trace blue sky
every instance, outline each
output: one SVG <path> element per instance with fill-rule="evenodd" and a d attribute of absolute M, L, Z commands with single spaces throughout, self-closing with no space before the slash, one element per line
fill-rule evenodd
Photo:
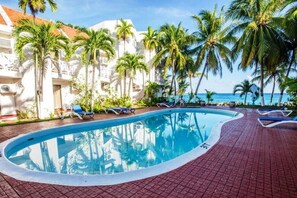
<path fill-rule="evenodd" d="M 232 0 L 149 0 L 151 1 L 144 0 L 82 0 L 78 1 L 68 0 L 56 0 L 58 7 L 58 11 L 54 13 L 50 12 L 49 6 L 47 12 L 42 14 L 37 15 L 42 18 L 62 21 L 66 23 L 88 27 L 105 20 L 110 20 L 122 18 L 125 19 L 131 19 L 138 31 L 142 31 L 146 30 L 148 26 L 152 26 L 154 29 L 158 29 L 162 25 L 166 23 L 175 24 L 182 22 L 182 24 L 191 34 L 195 29 L 195 24 L 191 17 L 192 15 L 197 14 L 203 9 L 212 10 L 217 3 L 219 9 L 220 7 L 225 5 L 226 9 Z M 199 92 L 204 93 L 204 89 L 215 91 L 219 93 L 228 93 L 232 92 L 234 85 L 239 83 L 246 79 L 250 79 L 251 70 L 245 72 L 237 70 L 237 62 L 234 65 L 234 70 L 232 74 L 226 69 L 223 70 L 223 76 L 222 80 L 219 76 L 212 76 L 210 73 L 208 80 L 203 79 Z M 17 0 L 0 0 L 0 4 L 19 10 Z M 267 92 L 271 92 L 271 85 L 268 85 L 264 91 Z M 26 11 L 30 14 L 29 10 Z M 195 84 L 198 81 L 194 81 Z"/>

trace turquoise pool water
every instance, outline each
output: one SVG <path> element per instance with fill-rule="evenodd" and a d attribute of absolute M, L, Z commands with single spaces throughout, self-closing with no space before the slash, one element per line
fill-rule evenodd
<path fill-rule="evenodd" d="M 188 152 L 194 149 L 207 140 L 210 135 L 211 129 L 219 123 L 235 116 L 237 114 L 225 113 L 215 113 L 203 110 L 192 109 L 174 109 L 174 110 L 157 112 L 146 115 L 132 117 L 131 119 L 122 119 L 106 122 L 95 122 L 75 125 L 46 130 L 45 135 L 31 136 L 26 137 L 26 141 L 23 140 L 15 143 L 6 149 L 6 157 L 15 164 L 23 168 L 35 171 L 66 174 L 71 175 L 105 175 L 132 171 L 147 168 L 171 160 Z"/>
<path fill-rule="evenodd" d="M 34 138 L 29 138 L 25 141 L 16 145 L 7 151 L 6 156 L 10 161 L 19 166 L 30 170 L 55 173 L 60 173 L 74 175 L 92 175 L 97 174 L 104 175 L 131 171 L 141 169 L 159 164 L 175 158 L 192 150 L 203 143 L 209 137 L 211 129 L 218 123 L 233 116 L 231 115 L 222 113 L 218 114 L 210 113 L 206 111 L 201 112 L 196 110 L 185 110 L 181 109 L 157 113 L 137 118 L 133 118 L 130 122 L 118 120 L 108 124 L 96 123 L 81 125 L 74 130 L 72 128 L 63 130 L 59 129 L 54 130 L 47 135 Z"/>

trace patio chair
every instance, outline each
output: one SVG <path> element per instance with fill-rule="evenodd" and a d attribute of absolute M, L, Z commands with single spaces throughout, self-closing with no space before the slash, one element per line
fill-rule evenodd
<path fill-rule="evenodd" d="M 266 115 L 274 113 L 280 113 L 285 117 L 287 117 L 294 111 L 290 110 L 289 110 L 284 107 L 283 107 L 279 109 L 262 108 L 257 109 L 257 112 L 261 115 Z"/>
<path fill-rule="evenodd" d="M 112 112 L 116 114 L 117 115 L 124 113 L 124 114 L 135 113 L 135 108 L 123 107 L 116 107 L 112 108 L 109 108 L 105 109 L 105 113 Z"/>
<path fill-rule="evenodd" d="M 88 116 L 93 119 L 94 119 L 94 112 L 87 112 L 83 111 L 80 105 L 73 105 L 72 107 L 73 115 L 75 115 L 79 117 L 79 119 L 80 119 L 82 120 L 84 116 Z"/>
<path fill-rule="evenodd" d="M 264 127 L 272 127 L 282 124 L 293 123 L 297 124 L 297 116 L 293 118 L 288 118 L 272 117 L 260 117 L 257 119 L 260 124 Z"/>

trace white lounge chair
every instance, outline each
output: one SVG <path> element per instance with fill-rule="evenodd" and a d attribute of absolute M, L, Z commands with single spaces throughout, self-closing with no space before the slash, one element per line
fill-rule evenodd
<path fill-rule="evenodd" d="M 175 107 L 177 103 L 171 102 L 161 102 L 163 103 L 159 103 L 155 104 L 158 106 L 156 107 L 162 107 L 163 106 L 169 108 Z"/>
<path fill-rule="evenodd" d="M 285 108 L 277 109 L 261 108 L 256 110 L 258 111 L 257 112 L 261 115 L 266 115 L 274 113 L 280 113 L 285 117 L 287 117 L 294 111 L 290 110 L 289 110 Z"/>
<path fill-rule="evenodd" d="M 282 124 L 292 123 L 297 124 L 297 116 L 293 118 L 287 118 L 271 117 L 260 117 L 257 119 L 260 124 L 264 127 L 272 127 Z"/>

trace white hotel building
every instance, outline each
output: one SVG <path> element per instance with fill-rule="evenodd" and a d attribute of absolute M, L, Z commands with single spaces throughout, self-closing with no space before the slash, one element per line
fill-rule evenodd
<path fill-rule="evenodd" d="M 12 31 L 14 27 L 21 18 L 32 18 L 32 16 L 16 10 L 0 5 L 0 116 L 16 115 L 16 109 L 21 111 L 33 105 L 35 100 L 35 89 L 33 60 L 29 57 L 24 61 L 20 61 L 14 50 L 14 46 L 15 40 L 12 36 Z M 76 54 L 71 60 L 66 62 L 62 55 L 55 65 L 51 64 L 45 76 L 43 86 L 43 100 L 41 103 L 41 117 L 49 117 L 52 112 L 57 108 L 61 108 L 65 105 L 71 105 L 76 98 L 76 94 L 71 85 L 72 80 L 77 78 L 80 82 L 84 82 L 85 74 L 86 70 L 80 59 L 80 54 Z M 101 95 L 108 95 L 108 90 L 112 89 L 120 97 L 120 83 L 115 69 L 117 58 L 122 56 L 124 52 L 124 42 L 116 39 L 116 43 L 115 48 L 116 54 L 114 59 L 108 60 L 102 53 L 100 63 L 100 74 L 97 66 L 95 74 L 96 78 L 96 91 Z M 134 100 L 143 97 L 143 89 L 145 84 L 150 76 L 151 81 L 155 81 L 155 68 L 150 68 L 150 75 L 144 75 L 142 72 L 137 73 L 133 82 L 130 95 Z M 125 50 L 130 53 L 141 54 L 145 55 L 145 62 L 149 63 L 149 52 L 144 49 L 142 42 L 143 35 L 139 32 L 133 29 L 134 35 L 129 41 L 125 43 Z M 116 34 L 115 26 L 120 22 L 117 20 L 103 21 L 89 28 L 96 30 L 103 28 L 109 29 L 114 38 Z M 76 34 L 76 30 L 67 26 L 62 26 L 60 30 L 62 34 L 66 36 L 71 40 Z M 89 80 L 91 84 L 92 71 L 92 67 L 89 67 Z M 36 20 L 47 22 L 49 21 L 38 18 Z M 129 19 L 128 22 L 133 23 Z"/>

